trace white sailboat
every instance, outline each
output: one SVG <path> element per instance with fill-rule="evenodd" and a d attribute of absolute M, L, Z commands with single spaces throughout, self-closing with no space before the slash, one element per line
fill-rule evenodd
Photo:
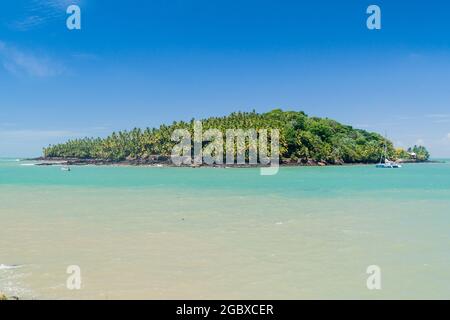
<path fill-rule="evenodd" d="M 387 154 L 387 144 L 385 143 L 383 152 L 381 156 L 380 161 L 376 166 L 378 168 L 402 168 L 402 166 L 398 163 L 394 161 L 389 160 Z"/>

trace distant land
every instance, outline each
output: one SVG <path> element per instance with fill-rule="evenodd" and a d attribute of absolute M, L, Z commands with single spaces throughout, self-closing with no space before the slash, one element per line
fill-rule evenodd
<path fill-rule="evenodd" d="M 246 112 L 235 112 L 223 117 L 212 117 L 202 120 L 203 130 L 214 129 L 220 130 L 224 136 L 227 129 L 278 129 L 280 133 L 280 161 L 282 165 L 333 165 L 356 164 L 371 164 L 379 162 L 386 145 L 389 159 L 404 162 L 424 162 L 429 160 L 430 154 L 424 146 L 415 146 L 407 149 L 395 148 L 392 142 L 378 133 L 357 129 L 328 118 L 308 117 L 304 112 L 290 111 L 276 109 L 266 113 Z M 178 142 L 171 141 L 171 135 L 175 129 L 186 129 L 192 133 L 194 128 L 194 119 L 188 122 L 181 121 L 168 125 L 162 125 L 158 128 L 134 129 L 127 131 L 114 132 L 106 138 L 98 138 L 88 137 L 81 139 L 70 140 L 61 144 L 51 145 L 43 149 L 43 156 L 37 159 L 47 161 L 43 164 L 64 163 L 69 165 L 90 164 L 104 165 L 113 164 L 148 165 L 156 164 L 170 165 L 170 157 L 173 146 Z"/>

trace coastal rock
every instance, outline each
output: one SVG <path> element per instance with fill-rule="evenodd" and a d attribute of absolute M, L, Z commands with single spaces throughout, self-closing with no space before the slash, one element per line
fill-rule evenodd
<path fill-rule="evenodd" d="M 160 155 L 157 160 L 163 162 L 169 161 L 170 159 L 171 158 L 167 156 Z"/>
<path fill-rule="evenodd" d="M 282 164 L 289 165 L 295 164 L 295 160 L 289 158 L 287 159 L 282 159 Z"/>
<path fill-rule="evenodd" d="M 305 166 L 322 166 L 327 165 L 327 163 L 323 161 L 318 161 L 310 159 L 298 159 L 297 162 L 298 165 Z"/>

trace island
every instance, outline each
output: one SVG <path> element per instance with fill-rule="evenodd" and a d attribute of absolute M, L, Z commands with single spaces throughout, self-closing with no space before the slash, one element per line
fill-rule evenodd
<path fill-rule="evenodd" d="M 299 111 L 284 111 L 279 108 L 266 113 L 248 112 L 235 112 L 223 117 L 210 117 L 201 121 L 204 130 L 211 129 L 219 129 L 224 135 L 227 129 L 275 129 L 279 130 L 280 165 L 319 166 L 353 164 L 371 164 L 378 163 L 382 154 L 386 152 L 389 159 L 400 162 L 424 162 L 429 160 L 430 154 L 424 146 L 415 146 L 406 150 L 402 148 L 395 148 L 391 141 L 379 134 L 345 125 L 329 118 L 309 117 L 306 113 Z M 162 125 L 158 128 L 134 129 L 127 131 L 114 132 L 105 138 L 92 137 L 70 140 L 64 143 L 49 146 L 43 149 L 43 156 L 35 160 L 41 160 L 43 165 L 59 164 L 70 165 L 84 165 L 88 164 L 101 165 L 152 165 L 167 166 L 171 165 L 171 152 L 176 143 L 172 139 L 172 133 L 177 129 L 185 129 L 193 133 L 195 120 L 183 121 L 174 122 L 170 125 Z"/>

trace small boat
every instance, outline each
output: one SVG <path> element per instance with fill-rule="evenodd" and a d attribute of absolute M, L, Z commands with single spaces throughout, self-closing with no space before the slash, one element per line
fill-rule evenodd
<path fill-rule="evenodd" d="M 384 163 L 381 162 L 375 166 L 378 168 L 401 168 L 403 167 L 399 164 L 395 162 L 391 161 L 387 159 L 386 159 Z"/>
<path fill-rule="evenodd" d="M 66 171 L 67 172 L 71 171 L 70 167 L 66 166 L 63 166 L 61 169 L 61 171 Z"/>
<path fill-rule="evenodd" d="M 389 160 L 387 154 L 387 145 L 385 142 L 384 149 L 381 156 L 380 161 L 376 166 L 376 168 L 402 168 L 402 166 L 398 163 L 394 161 Z"/>

